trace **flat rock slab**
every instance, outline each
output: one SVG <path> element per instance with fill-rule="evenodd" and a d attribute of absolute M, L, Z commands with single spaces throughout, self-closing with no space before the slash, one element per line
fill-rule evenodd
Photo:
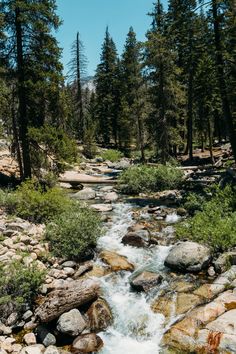
<path fill-rule="evenodd" d="M 100 253 L 99 258 L 104 262 L 110 266 L 112 271 L 119 271 L 123 270 L 128 271 L 133 271 L 134 269 L 134 265 L 129 262 L 125 256 L 123 256 L 111 251 L 104 251 Z"/>
<path fill-rule="evenodd" d="M 113 210 L 113 209 L 112 205 L 108 204 L 92 204 L 91 207 L 92 208 L 97 211 L 100 212 L 109 212 Z"/>

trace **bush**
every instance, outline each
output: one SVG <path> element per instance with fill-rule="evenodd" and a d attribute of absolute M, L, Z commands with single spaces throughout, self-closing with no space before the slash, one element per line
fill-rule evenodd
<path fill-rule="evenodd" d="M 202 211 L 197 212 L 194 217 L 176 226 L 176 234 L 179 239 L 190 239 L 197 242 L 208 244 L 215 251 L 224 251 L 236 245 L 236 229 L 235 192 L 231 187 L 227 186 L 224 190 L 217 190 L 215 194 L 210 201 L 203 202 Z"/>
<path fill-rule="evenodd" d="M 56 217 L 54 221 L 47 225 L 45 238 L 49 241 L 52 252 L 57 256 L 75 260 L 87 258 L 91 254 L 91 250 L 96 246 L 96 241 L 100 234 L 100 220 L 96 213 L 86 208 L 80 208 L 76 210 L 69 210 Z"/>
<path fill-rule="evenodd" d="M 10 193 L 6 193 L 2 192 L 0 200 L 1 200 L 2 204 L 10 214 L 15 214 L 20 217 L 28 220 L 32 222 L 38 223 L 45 222 L 53 218 L 57 215 L 61 213 L 72 204 L 72 201 L 67 197 L 63 191 L 58 188 L 46 188 L 46 190 L 37 182 L 33 180 L 28 180 L 20 185 L 15 192 Z"/>
<path fill-rule="evenodd" d="M 129 194 L 137 194 L 143 192 L 155 192 L 167 189 L 177 188 L 181 185 L 183 175 L 182 171 L 174 167 L 161 165 L 157 167 L 151 167 L 143 165 L 138 165 L 140 166 L 135 166 L 128 169 L 121 174 L 119 181 L 120 186 L 123 192 Z"/>
<path fill-rule="evenodd" d="M 104 151 L 101 156 L 104 159 L 102 160 L 107 160 L 112 162 L 116 162 L 120 160 L 123 156 L 124 157 L 123 153 L 117 150 L 111 149 Z"/>
<path fill-rule="evenodd" d="M 53 172 L 58 173 L 64 171 L 66 164 L 64 163 L 72 163 L 76 161 L 77 153 L 77 149 L 76 142 L 63 131 L 63 129 L 54 127 L 49 125 L 46 125 L 40 128 L 29 128 L 29 136 L 31 143 L 31 161 L 35 175 L 39 174 L 42 167 L 48 170 L 52 170 Z"/>
<path fill-rule="evenodd" d="M 38 269 L 37 264 L 33 263 L 28 266 L 19 261 L 16 261 L 7 266 L 0 265 L 0 305 L 1 317 L 4 317 L 4 311 L 8 312 L 7 311 L 7 307 L 4 305 L 10 305 L 14 307 L 14 310 L 20 311 L 24 311 L 24 308 L 28 305 L 32 305 L 33 302 L 38 293 L 38 289 L 44 281 L 45 277 L 45 272 Z M 5 315 L 9 315 L 7 312 Z"/>
<path fill-rule="evenodd" d="M 189 193 L 185 199 L 184 205 L 184 207 L 188 212 L 192 217 L 194 215 L 196 211 L 202 211 L 203 204 L 205 200 L 205 198 L 201 195 L 194 193 Z"/>

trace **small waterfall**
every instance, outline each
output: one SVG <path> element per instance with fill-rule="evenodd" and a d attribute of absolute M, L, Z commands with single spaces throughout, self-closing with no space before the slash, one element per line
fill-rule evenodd
<path fill-rule="evenodd" d="M 160 314 L 156 314 L 152 312 L 147 294 L 134 292 L 130 287 L 129 280 L 131 273 L 127 272 L 121 272 L 117 273 L 113 273 L 101 279 L 102 285 L 104 292 L 104 296 L 110 305 L 112 309 L 114 317 L 114 323 L 104 332 L 100 334 L 104 342 L 104 347 L 100 354 L 157 354 L 159 351 L 159 344 L 163 333 L 164 325 L 164 316 Z M 135 271 L 139 272 L 144 270 L 159 271 L 164 269 L 164 261 L 169 251 L 170 247 L 158 246 L 147 249 L 126 246 L 121 243 L 122 237 L 126 234 L 128 227 L 133 224 L 132 215 L 132 207 L 126 204 L 119 203 L 114 206 L 114 212 L 113 223 L 107 232 L 100 239 L 98 243 L 98 248 L 114 251 L 127 257 L 129 261 L 135 265 Z"/>

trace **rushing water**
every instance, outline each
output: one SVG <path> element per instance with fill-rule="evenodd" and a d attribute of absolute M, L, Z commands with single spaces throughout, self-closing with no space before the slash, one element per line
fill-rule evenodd
<path fill-rule="evenodd" d="M 105 346 L 101 352 L 103 354 L 158 354 L 160 349 L 159 345 L 163 333 L 164 323 L 164 317 L 160 314 L 156 314 L 152 312 L 147 294 L 134 292 L 131 288 L 129 282 L 130 272 L 113 273 L 101 279 L 102 284 L 104 291 L 104 296 L 110 305 L 114 316 L 114 321 L 111 327 L 101 334 Z M 129 261 L 135 265 L 135 272 L 139 272 L 144 270 L 159 271 L 164 271 L 164 261 L 169 251 L 170 247 L 158 246 L 149 249 L 137 248 L 123 245 L 121 242 L 122 237 L 126 234 L 128 227 L 133 224 L 132 215 L 131 216 L 132 209 L 129 205 L 121 203 L 114 206 L 114 215 L 112 225 L 100 239 L 98 245 L 100 249 L 107 250 L 111 250 L 127 257 Z M 172 222 L 176 221 L 174 214 Z M 168 221 L 172 221 L 171 216 Z"/>

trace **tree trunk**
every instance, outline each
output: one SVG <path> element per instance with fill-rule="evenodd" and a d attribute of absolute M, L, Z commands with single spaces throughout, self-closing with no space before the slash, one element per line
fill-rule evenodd
<path fill-rule="evenodd" d="M 17 62 L 18 84 L 19 110 L 19 132 L 21 144 L 22 153 L 23 171 L 23 179 L 31 178 L 31 170 L 30 153 L 28 135 L 28 128 L 26 96 L 25 79 L 25 73 L 23 53 L 23 34 L 21 21 L 20 16 L 20 9 L 17 7 L 15 11 L 15 24 L 16 32 L 17 48 L 16 46 L 17 54 Z"/>
<path fill-rule="evenodd" d="M 81 280 L 75 281 L 69 287 L 56 290 L 52 291 L 46 298 L 44 302 L 36 309 L 36 315 L 43 323 L 47 323 L 57 318 L 62 314 L 72 309 L 77 308 L 85 304 L 97 299 L 99 291 L 100 286 L 98 282 L 94 280 L 90 279 Z"/>
<path fill-rule="evenodd" d="M 219 88 L 221 96 L 223 112 L 225 120 L 227 124 L 230 141 L 235 161 L 236 161 L 236 129 L 234 124 L 227 93 L 227 87 L 224 72 L 224 62 L 222 46 L 221 39 L 220 22 L 220 18 L 218 13 L 218 9 L 217 0 L 212 0 L 212 9 L 214 25 L 214 36 L 216 52 L 216 61 L 218 76 Z"/>
<path fill-rule="evenodd" d="M 23 170 L 21 152 L 19 142 L 19 136 L 17 127 L 17 123 L 15 113 L 15 97 L 14 90 L 13 88 L 12 101 L 12 121 L 13 137 L 16 150 L 17 159 L 19 167 L 21 180 L 22 178 L 23 180 Z"/>
<path fill-rule="evenodd" d="M 76 46 L 77 52 L 76 50 L 77 59 L 76 57 L 77 69 L 77 97 L 78 101 L 79 117 L 79 138 L 81 138 L 83 142 L 84 136 L 84 122 L 83 105 L 82 96 L 81 79 L 81 75 L 80 58 L 81 54 L 80 52 L 80 48 L 79 31 L 77 34 L 76 42 Z"/>

